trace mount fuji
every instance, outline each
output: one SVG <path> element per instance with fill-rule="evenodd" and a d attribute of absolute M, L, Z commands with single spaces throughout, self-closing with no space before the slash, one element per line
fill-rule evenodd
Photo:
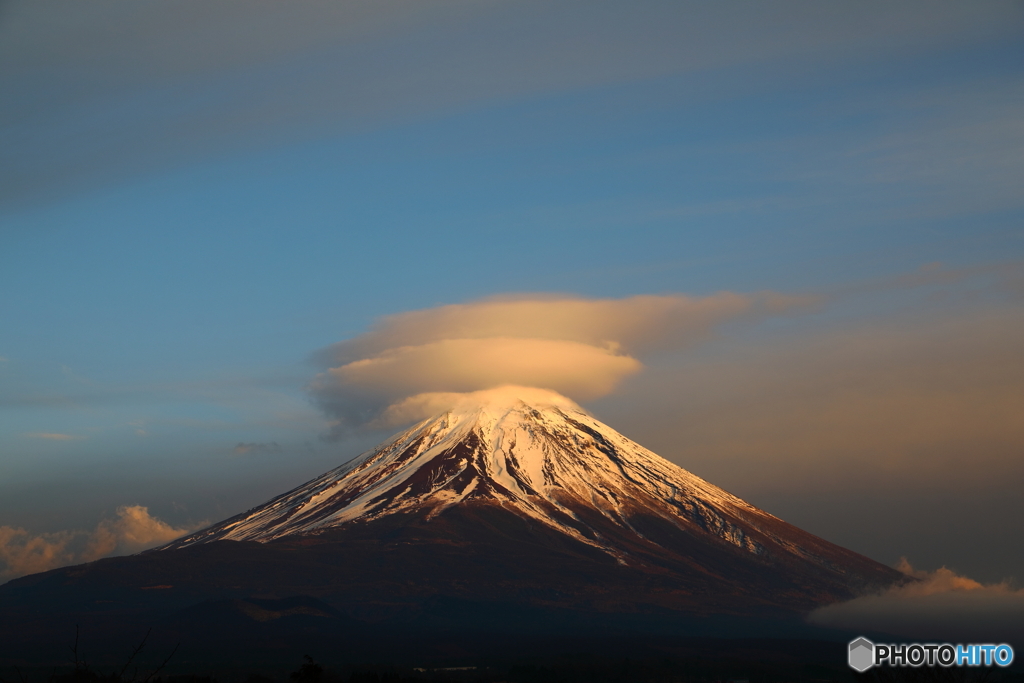
<path fill-rule="evenodd" d="M 266 631 L 294 621 L 334 643 L 341 638 L 352 647 L 382 646 L 400 633 L 421 643 L 444 634 L 466 638 L 485 632 L 532 638 L 540 634 L 769 635 L 804 634 L 811 628 L 801 618 L 811 609 L 906 580 L 902 573 L 794 527 L 643 448 L 555 393 L 513 387 L 479 394 L 396 435 L 374 449 L 255 508 L 148 552 L 23 577 L 0 587 L 0 635 L 24 641 L 25 622 L 47 625 L 91 619 L 106 630 L 158 623 L 197 645 L 231 637 L 241 642 L 283 642 L 300 631 Z"/>
<path fill-rule="evenodd" d="M 898 572 L 794 527 L 656 455 L 597 420 L 563 396 L 535 389 L 508 387 L 465 401 L 463 405 L 417 424 L 349 462 L 255 508 L 160 548 L 169 551 L 217 541 L 255 541 L 263 543 L 302 538 L 311 543 L 345 534 L 362 536 L 399 527 L 452 540 L 471 540 L 496 522 L 541 532 L 549 549 L 572 549 L 645 573 L 678 572 L 699 593 L 718 596 L 741 595 L 755 602 L 800 609 L 845 598 L 899 580 Z M 464 528 L 476 517 L 482 527 L 474 532 Z"/>

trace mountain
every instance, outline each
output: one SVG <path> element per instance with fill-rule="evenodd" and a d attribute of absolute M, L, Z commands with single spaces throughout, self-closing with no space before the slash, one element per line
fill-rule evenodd
<path fill-rule="evenodd" d="M 646 538 L 629 520 L 652 517 L 686 531 L 715 539 L 757 556 L 768 549 L 815 559 L 814 551 L 784 542 L 770 530 L 780 521 L 638 445 L 569 403 L 532 405 L 518 399 L 511 402 L 489 402 L 464 411 L 449 411 L 413 427 L 353 460 L 258 507 L 167 545 L 167 550 L 215 540 L 251 540 L 264 542 L 295 534 L 314 534 L 352 523 L 368 523 L 397 513 L 415 513 L 431 520 L 456 505 L 493 505 L 544 525 L 579 542 L 598 548 L 627 563 L 629 555 L 611 539 L 626 534 L 633 542 Z"/>
<path fill-rule="evenodd" d="M 386 528 L 397 521 L 444 528 L 455 513 L 514 517 L 545 529 L 559 540 L 549 543 L 598 551 L 620 565 L 649 571 L 656 567 L 687 572 L 716 589 L 750 573 L 744 585 L 761 600 L 776 594 L 779 606 L 802 607 L 837 600 L 899 579 L 896 571 L 809 534 L 753 506 L 633 442 L 561 396 L 535 390 L 508 390 L 426 420 L 357 458 L 255 508 L 164 546 L 164 552 L 222 540 L 269 542 L 290 537 L 314 537 L 350 527 Z M 731 584 L 729 594 L 740 589 Z"/>
<path fill-rule="evenodd" d="M 595 638 L 618 634 L 637 644 L 651 636 L 822 635 L 801 620 L 808 610 L 906 579 L 899 572 L 796 528 L 648 451 L 556 394 L 510 388 L 423 421 L 355 459 L 253 509 L 149 552 L 23 577 L 0 587 L 0 641 L 15 649 L 81 622 L 110 638 L 156 624 L 198 651 L 215 647 L 209 657 L 223 656 L 229 639 L 247 659 L 311 642 L 342 643 L 362 655 L 403 642 L 403 652 L 450 650 L 478 652 L 531 638 Z"/>

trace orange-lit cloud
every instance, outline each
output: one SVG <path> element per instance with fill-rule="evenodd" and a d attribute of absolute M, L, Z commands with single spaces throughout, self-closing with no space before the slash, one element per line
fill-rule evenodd
<path fill-rule="evenodd" d="M 753 344 L 732 344 L 696 359 L 684 360 L 633 383 L 617 402 L 628 408 L 618 421 L 629 431 L 645 433 L 649 447 L 668 457 L 686 457 L 687 466 L 714 480 L 773 482 L 804 488 L 810 484 L 801 474 L 808 471 L 828 472 L 844 486 L 870 484 L 875 477 L 903 472 L 925 482 L 954 472 L 962 480 L 1018 468 L 1024 443 L 1024 366 L 1024 322 L 1019 307 L 940 319 L 911 320 L 778 337 Z M 969 455 L 976 467 L 954 467 Z M 872 464 L 851 468 L 850 463 Z"/>
<path fill-rule="evenodd" d="M 1019 545 L 1007 541 L 1024 535 L 1024 505 L 1019 494 L 1024 478 L 1024 311 L 1013 300 L 978 308 L 949 307 L 941 300 L 938 306 L 871 321 L 835 321 L 826 329 L 808 319 L 752 337 L 733 335 L 716 344 L 660 359 L 614 394 L 587 405 L 600 418 L 670 460 L 798 526 L 881 561 L 892 562 L 906 552 L 935 567 L 947 562 L 989 583 L 1008 576 L 1024 579 Z"/>
<path fill-rule="evenodd" d="M 725 292 L 704 297 L 670 296 L 639 296 L 623 299 L 589 299 L 548 296 L 492 299 L 387 316 L 366 334 L 329 347 L 316 356 L 330 368 L 316 377 L 309 387 L 315 398 L 342 425 L 376 422 L 384 411 L 422 393 L 430 395 L 389 412 L 389 422 L 406 413 L 412 404 L 438 406 L 442 396 L 485 390 L 505 385 L 531 386 L 556 391 L 577 400 L 588 400 L 610 394 L 623 379 L 643 369 L 638 355 L 688 346 L 708 337 L 716 326 L 733 319 L 778 314 L 813 303 L 813 298 L 788 296 L 767 292 L 747 295 Z"/>
<path fill-rule="evenodd" d="M 881 632 L 921 640 L 979 640 L 993 642 L 1004 642 L 1024 632 L 1024 590 L 1015 590 L 1006 583 L 985 585 L 943 567 L 933 572 L 914 570 L 904 557 L 897 568 L 917 580 L 876 594 L 859 597 L 853 600 L 820 608 L 809 615 L 808 620 L 815 624 L 864 632 Z"/>
<path fill-rule="evenodd" d="M 170 541 L 199 527 L 177 529 L 150 515 L 147 507 L 135 505 L 118 507 L 116 519 L 102 520 L 93 531 L 63 531 L 33 535 L 24 529 L 0 525 L 0 582 L 20 576 L 49 570 L 57 567 L 92 561 L 109 555 L 134 553 Z"/>
<path fill-rule="evenodd" d="M 508 383 L 549 388 L 585 399 L 608 394 L 620 380 L 642 368 L 635 358 L 616 353 L 613 348 L 602 348 L 572 341 L 542 339 L 497 337 L 484 339 L 447 339 L 416 346 L 407 346 L 388 350 L 375 357 L 357 361 L 328 371 L 329 376 L 340 384 L 394 393 L 434 391 L 464 392 Z"/>
<path fill-rule="evenodd" d="M 387 408 L 377 423 L 381 426 L 390 426 L 423 420 L 446 410 L 461 411 L 472 410 L 482 405 L 495 406 L 513 404 L 518 401 L 525 401 L 532 405 L 546 405 L 577 410 L 581 408 L 574 402 L 557 392 L 531 387 L 507 385 L 492 389 L 465 393 L 447 392 L 431 392 L 419 394 L 405 399 Z"/>
<path fill-rule="evenodd" d="M 73 563 L 73 553 L 68 549 L 78 535 L 71 532 L 56 532 L 33 536 L 24 529 L 7 526 L 0 526 L 0 582 L 23 575 L 39 572 Z"/>
<path fill-rule="evenodd" d="M 672 348 L 705 338 L 717 324 L 729 319 L 751 314 L 775 314 L 816 303 L 815 297 L 785 295 L 771 292 L 748 294 L 722 292 L 704 297 L 677 295 L 645 295 L 619 299 L 588 299 L 572 297 L 541 296 L 496 298 L 465 304 L 448 305 L 384 317 L 370 332 L 332 346 L 318 355 L 332 363 L 347 363 L 373 356 L 385 349 L 413 346 L 449 339 L 524 338 L 570 341 L 601 347 L 613 345 L 627 353 L 641 353 L 659 348 Z"/>

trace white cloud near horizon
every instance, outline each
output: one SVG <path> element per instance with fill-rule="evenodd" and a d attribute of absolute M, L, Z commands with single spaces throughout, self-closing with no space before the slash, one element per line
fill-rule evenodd
<path fill-rule="evenodd" d="M 33 534 L 23 528 L 0 526 L 0 582 L 26 575 L 50 570 L 58 567 L 87 562 L 113 555 L 131 554 L 173 540 L 202 525 L 178 529 L 150 515 L 147 507 L 138 505 L 118 507 L 115 519 L 102 519 L 92 531 L 62 531 L 38 534 Z"/>
<path fill-rule="evenodd" d="M 926 641 L 945 640 L 955 642 L 972 641 L 1005 642 L 1024 633 L 1024 590 L 1012 588 L 1007 582 L 986 585 L 942 567 L 934 571 L 915 570 L 904 557 L 896 568 L 917 580 L 875 594 L 858 597 L 852 600 L 819 608 L 807 616 L 810 622 L 818 625 L 855 630 L 866 633 L 879 632 Z"/>
<path fill-rule="evenodd" d="M 395 418 L 409 414 L 406 409 L 387 410 L 415 396 L 431 395 L 417 405 L 440 406 L 441 397 L 513 385 L 552 390 L 575 400 L 589 400 L 610 394 L 623 379 L 643 369 L 638 356 L 691 346 L 709 337 L 717 326 L 731 320 L 783 314 L 815 303 L 817 299 L 766 292 L 747 294 L 723 292 L 703 297 L 678 295 L 638 296 L 621 299 L 587 299 L 576 297 L 544 295 L 499 298 L 403 313 L 383 318 L 370 332 L 322 350 L 315 357 L 330 368 L 316 376 L 309 388 L 314 398 L 340 428 L 378 422 L 383 413 Z"/>

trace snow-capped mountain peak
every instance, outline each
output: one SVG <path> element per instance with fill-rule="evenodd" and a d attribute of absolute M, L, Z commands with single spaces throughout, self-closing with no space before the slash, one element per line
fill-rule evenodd
<path fill-rule="evenodd" d="M 597 420 L 573 402 L 555 393 L 517 386 L 461 397 L 449 410 L 416 425 L 341 466 L 258 507 L 164 546 L 164 550 L 221 540 L 268 541 L 316 536 L 377 525 L 380 529 L 413 528 L 456 529 L 449 522 L 505 516 L 550 532 L 545 543 L 576 542 L 628 566 L 689 567 L 688 571 L 718 576 L 722 572 L 753 577 L 771 567 L 771 574 L 818 587 L 820 597 L 850 594 L 894 581 L 894 570 L 796 528 L 651 452 Z M 471 522 L 474 537 L 486 532 L 487 522 Z"/>
<path fill-rule="evenodd" d="M 748 532 L 761 521 L 778 520 L 651 452 L 593 418 L 572 401 L 553 392 L 521 387 L 505 387 L 467 396 L 448 411 L 400 433 L 377 448 L 265 504 L 172 544 L 173 548 L 221 539 L 266 541 L 294 534 L 312 534 L 350 523 L 371 521 L 388 515 L 415 512 L 432 518 L 463 502 L 495 504 L 615 555 L 620 553 L 601 528 L 609 524 L 636 534 L 630 519 L 637 514 L 654 515 L 690 533 L 707 534 L 746 552 L 761 555 L 766 547 Z"/>

